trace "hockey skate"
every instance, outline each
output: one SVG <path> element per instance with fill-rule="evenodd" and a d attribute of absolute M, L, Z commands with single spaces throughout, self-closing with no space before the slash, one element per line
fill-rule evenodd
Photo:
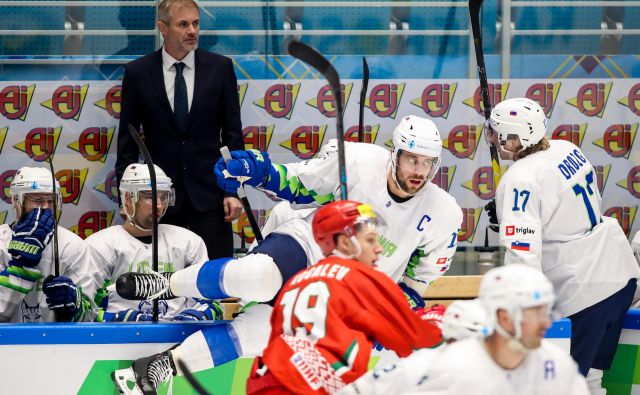
<path fill-rule="evenodd" d="M 171 292 L 169 284 L 169 279 L 173 273 L 169 272 L 157 273 L 159 272 L 150 271 L 146 273 L 128 272 L 123 274 L 118 277 L 115 285 L 115 289 L 119 296 L 128 300 L 151 300 L 155 299 L 164 300 L 176 298 Z"/>
<path fill-rule="evenodd" d="M 133 362 L 130 368 L 118 370 L 112 373 L 112 379 L 116 387 L 121 394 L 130 395 L 156 395 L 158 387 L 163 383 L 168 382 L 168 394 L 171 394 L 171 390 L 173 377 L 176 373 L 176 369 L 169 350 L 161 353 L 139 359 Z"/>

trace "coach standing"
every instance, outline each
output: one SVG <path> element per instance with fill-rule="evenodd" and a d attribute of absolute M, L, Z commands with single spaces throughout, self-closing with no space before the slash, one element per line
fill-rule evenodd
<path fill-rule="evenodd" d="M 225 144 L 232 150 L 243 149 L 239 101 L 237 91 L 237 81 L 231 60 L 223 56 L 198 49 L 199 29 L 199 9 L 194 0 L 164 0 L 159 4 L 157 26 L 164 39 L 164 46 L 159 50 L 127 64 L 122 84 L 122 105 L 117 150 L 116 171 L 119 182 L 127 165 L 138 162 L 138 148 L 128 132 L 128 124 L 142 129 L 147 147 L 154 161 L 173 180 L 176 194 L 176 201 L 161 222 L 188 228 L 204 239 L 210 258 L 231 256 L 233 249 L 231 222 L 239 217 L 242 209 L 240 201 L 235 197 L 227 196 L 216 185 L 213 168 L 220 155 L 219 148 Z"/>

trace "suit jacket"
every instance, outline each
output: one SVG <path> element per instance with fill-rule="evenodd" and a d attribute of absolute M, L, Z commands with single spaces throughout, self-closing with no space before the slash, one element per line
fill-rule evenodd
<path fill-rule="evenodd" d="M 119 183 L 126 168 L 129 164 L 138 162 L 139 150 L 128 130 L 129 123 L 139 130 L 141 125 L 144 140 L 153 161 L 172 179 L 176 194 L 175 209 L 179 209 L 183 199 L 189 199 L 197 211 L 223 210 L 224 192 L 217 186 L 213 170 L 214 165 L 220 156 L 219 148 L 225 144 L 232 150 L 243 149 L 242 129 L 236 77 L 231 59 L 199 49 L 195 51 L 195 76 L 193 97 L 186 132 L 180 133 L 165 90 L 162 63 L 162 49 L 126 64 L 122 86 L 120 123 L 117 148 L 116 173 Z"/>

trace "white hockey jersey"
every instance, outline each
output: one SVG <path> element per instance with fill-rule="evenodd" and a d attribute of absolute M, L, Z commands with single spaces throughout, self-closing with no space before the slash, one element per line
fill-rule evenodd
<path fill-rule="evenodd" d="M 615 219 L 601 216 L 601 199 L 595 171 L 580 149 L 572 143 L 561 140 L 551 140 L 549 149 L 535 153 L 515 162 L 502 177 L 496 193 L 497 214 L 500 225 L 500 243 L 506 247 L 505 263 L 525 263 L 541 269 L 553 284 L 557 299 L 556 307 L 563 316 L 569 316 L 606 298 L 624 287 L 631 278 L 640 278 L 640 271 L 626 237 Z"/>
<path fill-rule="evenodd" d="M 452 196 L 434 184 L 430 182 L 417 194 L 405 202 L 399 203 L 392 199 L 387 188 L 387 172 L 390 155 L 389 151 L 376 145 L 363 143 L 345 143 L 348 195 L 349 199 L 369 204 L 384 218 L 388 225 L 386 231 L 380 235 L 380 243 L 383 249 L 377 264 L 379 270 L 387 274 L 395 281 L 403 280 L 419 292 L 424 292 L 428 284 L 444 274 L 449 267 L 457 246 L 457 235 L 462 222 L 462 211 Z M 338 168 L 337 151 L 330 151 L 316 158 L 307 161 L 282 165 L 286 168 L 286 180 L 299 179 L 310 195 L 330 195 L 339 196 Z M 310 225 L 311 217 L 307 217 L 304 225 L 302 220 L 287 222 L 275 231 L 292 233 L 297 238 L 304 238 L 315 258 L 309 262 L 315 263 L 322 257 L 320 250 L 313 240 Z"/>
<path fill-rule="evenodd" d="M 557 346 L 544 340 L 540 348 L 528 352 L 524 360 L 515 369 L 505 369 L 496 364 L 483 346 L 484 339 L 470 338 L 449 345 L 425 364 L 411 363 L 404 365 L 406 369 L 414 370 L 409 377 L 419 377 L 419 381 L 413 385 L 412 390 L 388 393 L 457 395 L 462 394 L 489 395 L 588 395 L 589 393 L 585 379 L 578 372 L 577 366 L 568 353 Z"/>
<path fill-rule="evenodd" d="M 85 240 L 89 257 L 99 270 L 96 280 L 102 287 L 115 282 L 120 275 L 127 272 L 143 272 L 146 267 L 152 268 L 152 245 L 144 243 L 131 235 L 120 224 L 102 230 L 91 235 Z M 186 229 L 172 225 L 160 224 L 158 228 L 158 266 L 159 272 L 174 272 L 194 264 L 201 264 L 208 260 L 207 250 L 203 240 L 194 233 Z M 115 292 L 111 292 L 107 295 L 108 302 L 106 311 L 114 313 L 130 308 L 151 314 L 152 310 L 152 301 L 132 301 L 123 299 Z M 175 314 L 196 304 L 191 300 L 181 297 L 176 299 L 159 301 L 159 317 L 168 319 Z"/>
<path fill-rule="evenodd" d="M 10 288 L 11 284 L 0 283 L 0 322 L 55 322 L 55 317 L 50 312 L 46 303 L 46 296 L 42 291 L 42 284 L 45 278 L 54 273 L 53 237 L 44 250 L 39 264 L 33 268 L 33 273 L 40 275 L 31 291 L 26 294 L 14 288 Z M 84 241 L 77 235 L 62 227 L 57 228 L 60 271 L 60 275 L 68 277 L 88 296 L 96 291 L 90 279 L 95 275 L 88 258 Z M 10 225 L 4 224 L 0 226 L 0 271 L 5 270 L 11 258 L 7 250 L 12 237 L 12 231 Z"/>

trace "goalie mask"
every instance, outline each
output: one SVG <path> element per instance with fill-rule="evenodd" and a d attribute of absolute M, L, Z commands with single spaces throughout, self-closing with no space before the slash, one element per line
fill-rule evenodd
<path fill-rule="evenodd" d="M 121 204 L 126 214 L 129 221 L 140 230 L 147 231 L 151 230 L 140 226 L 135 220 L 136 204 L 140 201 L 148 204 L 152 204 L 151 188 L 151 182 L 148 165 L 144 164 L 130 164 L 123 173 L 119 188 L 121 199 Z M 175 194 L 171 180 L 159 166 L 154 165 L 156 176 L 156 186 L 158 199 L 162 205 L 160 212 L 161 216 L 165 214 L 168 207 L 173 205 L 175 201 Z M 130 214 L 126 206 L 127 199 L 131 200 L 133 210 Z"/>
<path fill-rule="evenodd" d="M 20 216 L 24 208 L 25 199 L 25 195 L 30 194 L 52 194 L 54 190 L 52 173 L 47 169 L 39 167 L 22 167 L 16 173 L 10 185 L 11 200 L 16 211 L 16 217 Z M 55 194 L 56 204 L 59 210 L 62 205 L 59 182 L 55 180 Z"/>
<path fill-rule="evenodd" d="M 430 120 L 416 116 L 412 115 L 404 117 L 395 129 L 392 136 L 393 148 L 391 158 L 391 170 L 393 179 L 400 190 L 410 195 L 400 184 L 398 180 L 398 168 L 401 168 L 413 171 L 417 171 L 423 168 L 430 168 L 425 180 L 421 188 L 433 179 L 440 166 L 440 159 L 442 148 L 442 142 L 436 125 Z M 406 155 L 407 153 L 415 155 Z"/>
<path fill-rule="evenodd" d="M 538 103 L 526 98 L 513 98 L 498 103 L 493 109 L 488 123 L 491 129 L 496 133 L 501 146 L 505 145 L 508 139 L 518 137 L 521 147 L 518 153 L 538 143 L 546 135 L 547 122 L 546 115 Z"/>

